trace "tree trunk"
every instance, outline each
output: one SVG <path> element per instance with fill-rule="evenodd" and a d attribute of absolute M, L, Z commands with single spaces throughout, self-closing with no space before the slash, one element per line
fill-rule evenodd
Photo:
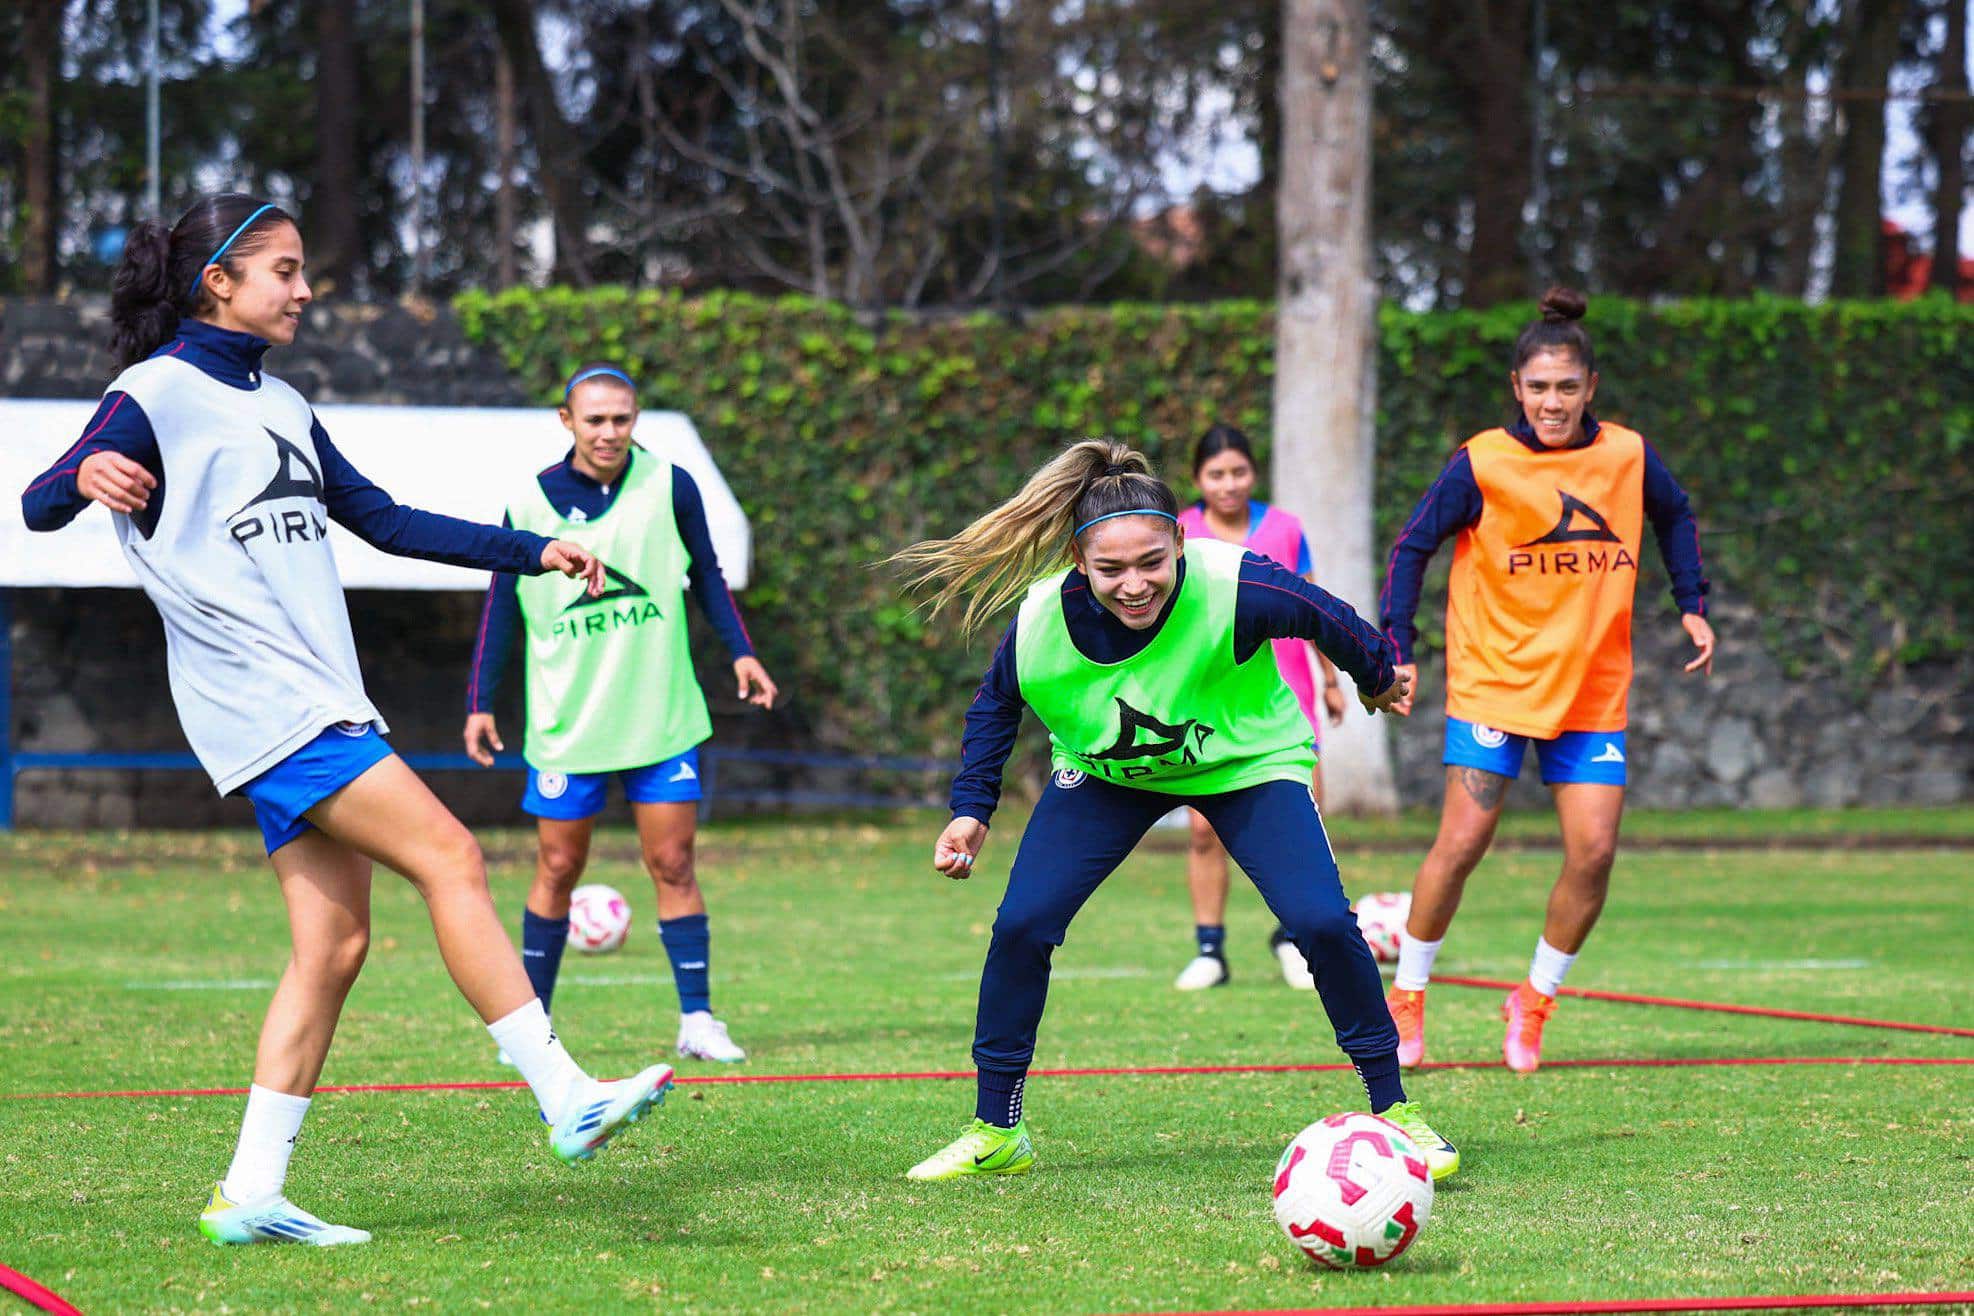
<path fill-rule="evenodd" d="M 25 73 L 27 122 L 22 145 L 24 219 L 21 263 L 25 292 L 46 296 L 55 293 L 58 269 L 57 128 L 55 98 L 62 55 L 62 0 L 28 0 L 22 34 Z"/>
<path fill-rule="evenodd" d="M 516 155 L 516 99 L 513 67 L 504 46 L 496 45 L 495 72 L 498 185 L 495 198 L 496 288 L 511 288 L 517 280 L 516 242 L 517 238 Z"/>
<path fill-rule="evenodd" d="M 1938 171 L 1934 206 L 1935 232 L 1929 289 L 1958 296 L 1960 255 L 1959 235 L 1966 182 L 1965 153 L 1969 108 L 1965 101 L 1948 100 L 1937 103 L 1930 109 L 1929 136 Z M 1937 89 L 1964 97 L 1970 89 L 1966 72 L 1967 42 L 1967 0 L 1945 0 L 1946 40 L 1940 55 Z"/>
<path fill-rule="evenodd" d="M 1376 616 L 1372 527 L 1376 304 L 1370 235 L 1371 113 L 1368 0 L 1285 0 L 1281 94 L 1283 141 L 1277 207 L 1280 259 L 1277 300 L 1273 488 L 1278 502 L 1302 518 L 1320 552 L 1315 567 L 1324 587 L 1369 616 Z M 1391 813 L 1397 803 L 1385 725 L 1354 709 L 1342 726 L 1325 733 L 1325 800 L 1333 809 Z"/>
<path fill-rule="evenodd" d="M 1885 288 L 1881 196 L 1886 114 L 1882 97 L 1842 101 L 1845 126 L 1841 151 L 1842 178 L 1837 206 L 1832 294 L 1841 297 L 1881 296 Z M 1840 64 L 1839 87 L 1852 92 L 1884 93 L 1897 52 L 1900 29 L 1909 0 L 1858 0 L 1862 8 L 1854 39 Z"/>
<path fill-rule="evenodd" d="M 357 116 L 359 97 L 353 7 L 337 3 L 320 4 L 317 11 L 318 52 L 315 85 L 317 124 L 316 174 L 310 198 L 308 221 L 311 274 L 324 291 L 347 290 L 360 263 L 361 243 L 358 214 L 358 177 Z"/>
<path fill-rule="evenodd" d="M 1463 277 L 1463 305 L 1482 306 L 1528 296 L 1528 271 L 1521 245 L 1533 178 L 1530 146 L 1533 128 L 1531 41 L 1528 0 L 1439 0 L 1428 10 L 1426 54 L 1460 93 L 1469 154 L 1468 188 L 1473 204 L 1473 230 Z"/>
<path fill-rule="evenodd" d="M 542 59 L 534 25 L 534 5 L 527 0 L 490 0 L 501 46 L 512 63 L 521 99 L 526 108 L 537 159 L 537 178 L 552 218 L 555 241 L 554 279 L 586 287 L 590 282 L 588 230 L 590 205 L 582 186 L 583 157 L 576 135 L 562 115 L 551 79 Z"/>

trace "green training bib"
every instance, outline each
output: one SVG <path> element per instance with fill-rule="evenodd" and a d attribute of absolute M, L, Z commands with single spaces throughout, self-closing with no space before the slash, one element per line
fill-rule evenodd
<path fill-rule="evenodd" d="M 597 519 L 570 520 L 550 504 L 535 480 L 507 512 L 515 528 L 581 543 L 604 560 L 607 578 L 604 594 L 590 599 L 581 582 L 555 573 L 520 577 L 517 591 L 525 629 L 527 714 L 524 756 L 537 769 L 576 773 L 619 771 L 645 766 L 676 756 L 711 736 L 710 714 L 692 668 L 684 610 L 684 580 L 690 561 L 673 516 L 671 464 L 634 448 L 616 501 Z"/>
<path fill-rule="evenodd" d="M 1076 650 L 1063 615 L 1062 571 L 1031 586 L 1019 610 L 1016 640 L 1017 675 L 1023 697 L 1050 732 L 1053 764 L 1058 773 L 1088 774 L 1122 785 L 1177 795 L 1218 794 L 1273 780 L 1309 782 L 1316 760 L 1310 728 L 1265 643 L 1244 664 L 1234 662 L 1234 618 L 1242 547 L 1198 538 L 1185 546 L 1186 576 L 1161 629 L 1140 653 L 1117 664 L 1099 664 Z"/>

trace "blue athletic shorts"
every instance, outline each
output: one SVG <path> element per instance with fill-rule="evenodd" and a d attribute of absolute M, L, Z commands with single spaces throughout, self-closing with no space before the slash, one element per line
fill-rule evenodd
<path fill-rule="evenodd" d="M 626 797 L 631 803 L 696 802 L 702 798 L 697 746 L 676 756 L 648 766 L 612 772 L 567 774 L 527 767 L 527 782 L 521 808 L 536 817 L 573 821 L 591 818 L 603 811 L 610 778 L 621 777 Z"/>
<path fill-rule="evenodd" d="M 1446 721 L 1443 764 L 1470 767 L 1512 778 L 1519 776 L 1527 745 L 1534 743 L 1543 784 L 1626 784 L 1626 735 L 1623 730 L 1604 732 L 1563 732 L 1551 740 L 1526 737 L 1449 716 Z"/>
<path fill-rule="evenodd" d="M 251 802 L 269 855 L 312 828 L 302 814 L 347 785 L 394 751 L 371 724 L 338 722 L 325 729 L 316 738 L 237 790 Z"/>

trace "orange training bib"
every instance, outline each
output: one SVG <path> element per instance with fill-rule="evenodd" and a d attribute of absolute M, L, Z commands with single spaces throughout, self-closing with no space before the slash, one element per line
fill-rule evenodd
<path fill-rule="evenodd" d="M 1632 668 L 1630 627 L 1643 525 L 1644 442 L 1636 432 L 1605 422 L 1590 446 L 1569 450 L 1532 451 L 1503 429 L 1484 431 L 1465 444 L 1484 504 L 1480 520 L 1458 536 L 1450 579 L 1447 630 L 1448 714 L 1519 735 L 1549 739 L 1565 731 L 1623 730 Z"/>

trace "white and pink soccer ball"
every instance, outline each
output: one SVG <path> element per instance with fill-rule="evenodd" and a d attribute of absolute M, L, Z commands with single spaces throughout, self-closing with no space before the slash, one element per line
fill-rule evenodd
<path fill-rule="evenodd" d="M 1379 963 L 1392 963 L 1398 959 L 1401 934 L 1408 918 L 1411 904 L 1410 893 L 1384 893 L 1365 894 L 1352 906 L 1360 929 Z"/>
<path fill-rule="evenodd" d="M 1396 1124 L 1369 1114 L 1344 1112 L 1311 1124 L 1296 1136 L 1278 1162 L 1274 1182 L 1274 1216 L 1285 1233 L 1314 1261 L 1333 1270 L 1380 1266 L 1405 1252 L 1428 1221 L 1435 1192 L 1424 1151 Z"/>
<path fill-rule="evenodd" d="M 591 883 L 578 886 L 572 893 L 569 914 L 569 944 L 584 953 L 598 954 L 616 951 L 625 943 L 631 922 L 631 909 L 622 894 L 608 885 Z"/>

